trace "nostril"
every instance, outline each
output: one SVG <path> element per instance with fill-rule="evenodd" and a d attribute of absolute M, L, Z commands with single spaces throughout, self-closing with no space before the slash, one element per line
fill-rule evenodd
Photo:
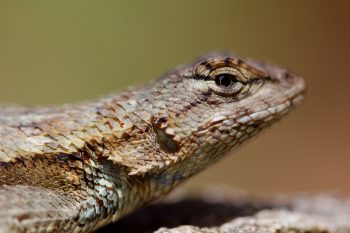
<path fill-rule="evenodd" d="M 286 71 L 285 71 L 283 75 L 284 80 L 288 83 L 293 83 L 294 81 L 294 74 L 293 76 L 290 72 Z"/>
<path fill-rule="evenodd" d="M 285 79 L 287 80 L 291 79 L 292 76 L 291 75 L 289 72 L 285 72 L 284 75 Z"/>

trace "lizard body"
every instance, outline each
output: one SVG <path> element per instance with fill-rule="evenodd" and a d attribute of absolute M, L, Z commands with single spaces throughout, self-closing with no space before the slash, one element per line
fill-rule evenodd
<path fill-rule="evenodd" d="M 265 128 L 281 118 L 302 101 L 306 89 L 303 79 L 287 70 L 278 66 L 249 59 L 244 59 L 230 53 L 212 53 L 166 73 L 159 79 L 144 86 L 130 88 L 125 91 L 91 102 L 52 108 L 3 107 L 0 112 L 0 232 L 89 232 L 116 220 L 144 204 L 170 191 L 178 184 L 197 173 L 249 139 Z"/>

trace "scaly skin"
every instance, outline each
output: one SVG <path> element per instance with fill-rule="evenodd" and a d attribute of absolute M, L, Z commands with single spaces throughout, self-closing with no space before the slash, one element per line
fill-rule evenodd
<path fill-rule="evenodd" d="M 0 232 L 89 232 L 116 220 L 144 204 L 170 191 L 177 185 L 222 157 L 265 128 L 281 118 L 303 99 L 305 85 L 303 79 L 283 68 L 274 65 L 223 53 L 214 53 L 203 57 L 188 65 L 179 67 L 167 73 L 157 80 L 145 86 L 131 88 L 123 92 L 93 102 L 49 108 L 4 107 L 0 113 Z"/>

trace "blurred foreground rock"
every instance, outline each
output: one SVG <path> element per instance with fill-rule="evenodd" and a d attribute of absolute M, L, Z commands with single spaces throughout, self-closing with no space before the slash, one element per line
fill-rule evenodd
<path fill-rule="evenodd" d="M 326 194 L 289 196 L 280 195 L 276 196 L 257 196 L 235 190 L 227 190 L 221 187 L 213 187 L 194 197 L 187 197 L 180 195 L 149 205 L 113 224 L 98 231 L 98 233 L 127 232 L 142 233 L 154 232 L 159 233 L 193 233 L 197 232 L 210 233 L 228 233 L 232 232 L 243 233 L 315 233 L 330 233 L 334 232 L 345 233 L 350 232 L 350 199 L 335 197 Z"/>

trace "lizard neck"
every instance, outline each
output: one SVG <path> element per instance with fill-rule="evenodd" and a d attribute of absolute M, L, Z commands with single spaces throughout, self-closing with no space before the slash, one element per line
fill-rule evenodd
<path fill-rule="evenodd" d="M 114 164 L 110 161 L 105 161 L 99 164 L 91 164 L 84 167 L 85 173 L 88 181 L 86 186 L 87 195 L 84 202 L 82 204 L 79 213 L 79 223 L 85 225 L 90 225 L 92 229 L 96 229 L 110 222 L 114 222 L 124 216 L 141 206 L 171 191 L 178 183 L 176 180 L 172 181 L 170 177 L 158 176 L 147 174 L 143 176 L 130 176 L 124 167 Z"/>

